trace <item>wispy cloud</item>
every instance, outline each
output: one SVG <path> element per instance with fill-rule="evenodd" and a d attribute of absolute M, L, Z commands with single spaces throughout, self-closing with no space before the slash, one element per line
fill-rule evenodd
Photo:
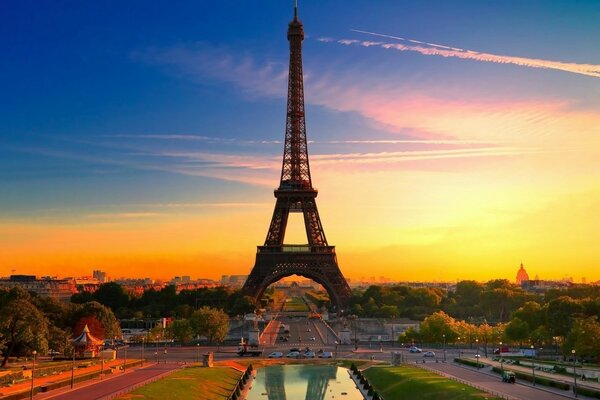
<path fill-rule="evenodd" d="M 421 54 L 431 56 L 452 57 L 492 63 L 509 64 L 532 68 L 537 68 L 558 70 L 566 72 L 600 78 L 600 65 L 594 64 L 583 64 L 514 56 L 501 55 L 476 51 L 431 43 L 395 36 L 361 30 L 351 29 L 354 32 L 391 39 L 412 44 L 392 43 L 346 39 L 334 40 L 330 37 L 317 39 L 322 42 L 327 43 L 333 42 L 348 46 L 355 45 L 366 47 L 376 46 L 386 49 L 392 49 L 400 51 L 404 51 L 417 52 Z"/>
<path fill-rule="evenodd" d="M 160 213 L 146 212 L 125 212 L 123 213 L 96 213 L 87 215 L 88 218 L 97 219 L 139 219 L 152 217 L 156 217 L 161 215 Z"/>

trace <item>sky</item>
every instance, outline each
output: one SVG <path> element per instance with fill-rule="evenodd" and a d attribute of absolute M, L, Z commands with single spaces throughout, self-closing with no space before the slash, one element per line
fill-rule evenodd
<path fill-rule="evenodd" d="M 416 281 L 507 278 L 513 280 L 522 261 L 531 277 L 600 281 L 600 23 L 600 1 L 436 1 L 300 0 L 299 11 L 306 35 L 303 45 L 307 131 L 313 183 L 319 190 L 317 204 L 329 243 L 335 245 L 342 273 L 350 279 L 386 278 Z M 19 274 L 74 276 L 100 269 L 112 276 L 170 278 L 176 275 L 217 278 L 224 274 L 247 274 L 253 265 L 257 246 L 264 242 L 275 202 L 272 190 L 279 185 L 283 147 L 289 49 L 285 31 L 293 15 L 293 1 L 57 1 L 9 0 L 0 3 L 0 276 Z M 287 230 L 286 243 L 307 243 L 301 218 L 293 213 Z"/>

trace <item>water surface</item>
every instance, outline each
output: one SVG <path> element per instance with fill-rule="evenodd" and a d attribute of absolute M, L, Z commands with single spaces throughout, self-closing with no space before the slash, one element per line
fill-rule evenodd
<path fill-rule="evenodd" d="M 347 369 L 331 365 L 314 365 L 300 364 L 298 365 L 285 365 L 269 366 L 257 369 L 256 377 L 248 394 L 247 400 L 318 400 L 331 399 L 354 400 L 364 400 L 350 376 Z"/>

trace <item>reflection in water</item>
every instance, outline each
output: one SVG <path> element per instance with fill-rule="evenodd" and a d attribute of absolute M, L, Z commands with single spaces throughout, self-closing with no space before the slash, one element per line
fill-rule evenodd
<path fill-rule="evenodd" d="M 320 400 L 336 398 L 348 400 L 363 399 L 350 378 L 347 370 L 333 365 L 289 365 L 264 367 L 257 370 L 257 375 L 248 396 L 248 400 Z"/>
<path fill-rule="evenodd" d="M 261 372 L 264 370 L 266 392 L 269 400 L 286 400 L 286 397 L 284 381 L 284 371 L 282 367 L 278 366 L 276 367 L 272 367 L 264 368 Z"/>
<path fill-rule="evenodd" d="M 322 365 L 314 366 L 310 369 L 302 369 L 300 372 L 300 376 L 306 377 L 308 381 L 308 385 L 306 395 L 306 400 L 318 399 L 319 400 L 324 399 L 326 393 L 328 381 L 335 380 L 336 377 L 337 367 L 330 365 Z"/>

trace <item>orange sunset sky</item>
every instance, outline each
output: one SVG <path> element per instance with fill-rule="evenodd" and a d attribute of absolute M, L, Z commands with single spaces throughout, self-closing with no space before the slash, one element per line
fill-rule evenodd
<path fill-rule="evenodd" d="M 594 2 L 534 2 L 491 5 L 471 2 L 422 2 L 410 4 L 335 1 L 301 5 L 300 14 L 307 33 L 303 49 L 310 162 L 320 215 L 329 243 L 335 245 L 342 273 L 350 279 L 378 277 L 414 281 L 505 278 L 513 280 L 522 261 L 531 278 L 600 281 L 600 50 L 598 46 L 600 9 Z M 268 1 L 259 8 L 240 0 L 234 5 L 181 2 L 164 14 L 158 4 L 125 3 L 117 14 L 106 4 L 81 3 L 66 11 L 49 2 L 33 12 L 23 5 L 1 6 L 0 29 L 10 31 L 11 39 L 0 42 L 4 55 L 0 64 L 0 275 L 21 274 L 80 276 L 99 268 L 113 277 L 148 277 L 169 279 L 177 275 L 218 279 L 223 274 L 248 274 L 253 265 L 257 245 L 263 244 L 275 203 L 273 193 L 280 176 L 286 103 L 288 48 L 285 31 L 292 14 L 288 3 Z M 300 215 L 291 215 L 286 242 L 307 243 Z"/>

